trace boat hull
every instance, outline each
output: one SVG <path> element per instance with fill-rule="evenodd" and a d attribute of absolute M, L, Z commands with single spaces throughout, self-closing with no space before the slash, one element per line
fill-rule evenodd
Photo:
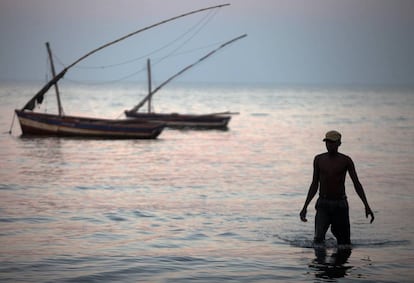
<path fill-rule="evenodd" d="M 232 116 L 227 115 L 213 114 L 200 115 L 190 114 L 183 114 L 173 113 L 169 114 L 157 113 L 146 113 L 130 111 L 125 111 L 125 115 L 129 118 L 133 118 L 142 121 L 149 121 L 153 122 L 164 123 L 167 127 L 171 128 L 175 128 L 208 129 L 218 129 L 225 130 L 228 128 L 228 124 Z"/>
<path fill-rule="evenodd" d="M 127 139 L 154 139 L 158 137 L 164 129 L 165 125 L 161 123 L 153 123 L 130 120 L 132 119 L 118 120 L 104 119 L 83 117 L 65 116 L 50 114 L 37 113 L 28 111 L 15 110 L 19 120 L 23 136 L 52 136 L 73 137 L 96 138 Z"/>

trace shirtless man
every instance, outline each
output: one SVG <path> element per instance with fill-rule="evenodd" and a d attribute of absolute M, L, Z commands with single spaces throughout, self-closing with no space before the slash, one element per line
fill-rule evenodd
<path fill-rule="evenodd" d="M 347 245 L 351 244 L 350 235 L 349 208 L 345 191 L 345 181 L 346 173 L 348 172 L 353 182 L 355 190 L 365 206 L 366 217 L 371 216 L 371 224 L 374 220 L 374 215 L 369 205 L 365 195 L 364 190 L 357 176 L 353 161 L 350 157 L 338 152 L 338 148 L 341 144 L 341 134 L 336 131 L 328 131 L 323 141 L 326 143 L 327 152 L 316 156 L 314 160 L 314 165 L 313 178 L 303 208 L 300 213 L 300 219 L 304 222 L 306 222 L 307 207 L 319 189 L 319 197 L 316 204 L 315 229 L 315 234 L 314 243 L 323 243 L 325 239 L 325 235 L 330 225 L 333 235 L 336 237 L 338 245 Z"/>

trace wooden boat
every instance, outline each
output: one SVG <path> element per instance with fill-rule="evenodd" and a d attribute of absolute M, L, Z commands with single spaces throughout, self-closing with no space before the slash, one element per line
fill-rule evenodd
<path fill-rule="evenodd" d="M 174 128 L 208 129 L 227 129 L 231 116 L 238 113 L 227 112 L 204 114 L 190 114 L 168 113 L 154 113 L 151 108 L 152 96 L 164 86 L 172 80 L 180 75 L 189 69 L 212 55 L 220 49 L 234 42 L 247 36 L 248 35 L 244 34 L 224 43 L 217 48 L 201 58 L 196 62 L 186 67 L 159 85 L 156 89 L 152 90 L 151 83 L 151 74 L 150 59 L 147 63 L 148 77 L 148 94 L 143 100 L 130 110 L 125 110 L 125 115 L 130 118 L 134 118 L 143 121 L 148 121 L 165 123 L 167 127 Z M 139 109 L 147 103 L 148 105 L 148 112 L 138 112 Z"/>
<path fill-rule="evenodd" d="M 165 126 L 163 123 L 151 123 L 144 121 L 132 121 L 128 119 L 118 119 L 114 120 L 110 119 L 83 117 L 67 116 L 63 114 L 63 110 L 60 99 L 59 90 L 57 83 L 59 76 L 56 76 L 49 44 L 46 43 L 50 61 L 52 73 L 55 78 L 51 83 L 55 85 L 59 114 L 53 114 L 37 113 L 32 111 L 37 103 L 42 103 L 44 94 L 37 95 L 31 100 L 20 110 L 14 110 L 19 120 L 23 136 L 49 136 L 94 138 L 131 139 L 155 139 L 160 135 Z"/>
<path fill-rule="evenodd" d="M 14 110 L 19 119 L 23 136 L 50 136 L 73 137 L 96 138 L 129 139 L 155 139 L 160 135 L 166 124 L 158 123 L 151 123 L 139 122 L 128 119 L 104 119 L 83 117 L 67 116 L 62 116 L 51 114 L 37 113 L 29 111 Z"/>
<path fill-rule="evenodd" d="M 186 129 L 220 129 L 224 130 L 228 128 L 228 124 L 231 118 L 232 113 L 228 112 L 207 114 L 202 115 L 192 114 L 166 113 L 151 113 L 129 111 L 125 111 L 126 116 L 128 117 L 137 119 L 141 121 L 147 121 L 163 123 L 169 128 Z"/>
<path fill-rule="evenodd" d="M 75 65 L 89 56 L 107 47 L 139 33 L 163 24 L 186 16 L 204 11 L 228 6 L 230 4 L 222 4 L 185 13 L 157 23 L 126 35 L 111 42 L 105 44 L 91 51 L 80 58 L 57 74 L 55 72 L 51 51 L 48 42 L 46 44 L 50 60 L 53 78 L 35 95 L 30 99 L 22 109 L 16 109 L 15 113 L 18 117 L 23 135 L 44 136 L 66 136 L 77 137 L 110 138 L 153 139 L 158 137 L 164 128 L 166 124 L 146 120 L 136 119 L 116 119 L 118 120 L 95 118 L 68 116 L 64 115 L 59 93 L 58 81 L 63 78 L 66 72 Z M 56 93 L 59 114 L 47 114 L 32 112 L 36 105 L 42 103 L 45 95 L 52 86 L 54 86 Z"/>

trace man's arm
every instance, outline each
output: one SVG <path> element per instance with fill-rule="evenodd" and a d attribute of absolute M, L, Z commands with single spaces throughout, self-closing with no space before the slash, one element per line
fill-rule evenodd
<path fill-rule="evenodd" d="M 362 201 L 365 207 L 365 211 L 367 219 L 370 214 L 371 218 L 370 222 L 371 224 L 374 220 L 374 215 L 369 205 L 363 188 L 358 178 L 355 168 L 354 164 L 351 158 L 349 158 L 349 162 L 348 171 L 351 178 L 353 182 L 355 190 Z"/>
<path fill-rule="evenodd" d="M 307 222 L 306 216 L 307 212 L 307 208 L 309 204 L 317 192 L 319 184 L 319 168 L 318 164 L 317 157 L 315 157 L 313 165 L 313 175 L 312 182 L 309 189 L 304 205 L 300 213 L 300 218 L 303 222 Z"/>

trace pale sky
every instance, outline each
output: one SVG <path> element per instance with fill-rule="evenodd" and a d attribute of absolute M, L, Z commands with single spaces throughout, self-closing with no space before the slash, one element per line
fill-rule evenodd
<path fill-rule="evenodd" d="M 213 49 L 220 43 L 247 32 L 248 37 L 222 50 L 178 79 L 185 82 L 229 82 L 289 84 L 414 84 L 414 1 L 410 0 L 235 0 L 231 1 L 199 0 L 0 0 L 0 81 L 44 81 L 47 71 L 47 55 L 44 43 L 49 41 L 55 55 L 66 66 L 98 46 L 141 28 L 189 11 L 223 3 L 231 3 L 231 6 L 220 9 L 216 14 L 205 13 L 187 17 L 128 39 L 118 46 L 111 47 L 79 65 L 90 66 L 104 66 L 142 57 L 125 68 L 87 69 L 72 69 L 63 79 L 78 81 L 87 80 L 116 80 L 134 73 L 145 67 L 145 61 L 148 56 L 154 62 L 175 50 L 180 55 L 153 65 L 153 77 L 160 82 Z M 128 80 L 145 80 L 145 72 L 132 76 Z M 162 48 L 172 41 L 176 45 Z M 55 62 L 58 70 L 62 68 L 59 62 Z M 163 48 L 157 53 L 150 53 Z"/>

